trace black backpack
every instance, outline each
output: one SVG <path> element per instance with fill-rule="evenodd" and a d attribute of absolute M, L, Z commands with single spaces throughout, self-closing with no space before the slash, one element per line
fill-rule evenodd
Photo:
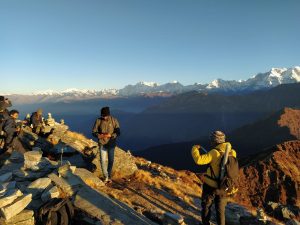
<path fill-rule="evenodd" d="M 239 171 L 238 159 L 229 154 L 228 157 L 227 162 L 224 167 L 224 175 L 222 179 L 219 175 L 218 182 L 218 187 L 217 194 L 222 195 L 228 196 L 233 195 L 238 191 Z M 220 172 L 219 174 L 221 175 L 222 166 L 221 165 L 223 161 L 224 155 L 221 157 L 220 168 Z"/>

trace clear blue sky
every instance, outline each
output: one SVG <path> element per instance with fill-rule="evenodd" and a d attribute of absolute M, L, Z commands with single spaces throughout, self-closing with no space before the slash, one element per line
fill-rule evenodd
<path fill-rule="evenodd" d="M 282 0 L 220 1 L 210 0 L 105 0 L 0 0 L 0 71 L 1 85 L 0 92 L 22 93 L 49 89 L 60 90 L 73 87 L 91 89 L 118 88 L 141 81 L 153 81 L 161 83 L 176 80 L 184 84 L 190 84 L 196 82 L 205 83 L 217 78 L 228 79 L 245 79 L 259 72 L 264 72 L 273 67 L 292 67 L 300 64 L 300 1 Z"/>

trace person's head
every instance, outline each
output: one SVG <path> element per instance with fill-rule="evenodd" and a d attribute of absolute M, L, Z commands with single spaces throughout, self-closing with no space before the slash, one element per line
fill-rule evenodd
<path fill-rule="evenodd" d="M 42 115 L 43 111 L 40 107 L 37 111 L 38 116 L 39 115 Z"/>
<path fill-rule="evenodd" d="M 9 113 L 10 116 L 14 119 L 18 119 L 19 115 L 19 111 L 15 110 L 11 110 Z"/>
<path fill-rule="evenodd" d="M 107 119 L 110 115 L 110 111 L 109 107 L 104 107 L 102 108 L 100 114 L 101 112 L 101 116 L 103 119 Z"/>
<path fill-rule="evenodd" d="M 11 101 L 7 98 L 3 96 L 0 96 L 0 109 L 1 111 L 6 109 L 7 108 L 11 107 L 12 105 Z"/>
<path fill-rule="evenodd" d="M 211 133 L 210 136 L 210 140 L 211 144 L 213 147 L 219 144 L 220 144 L 224 143 L 226 138 L 225 134 L 221 131 L 215 131 Z"/>

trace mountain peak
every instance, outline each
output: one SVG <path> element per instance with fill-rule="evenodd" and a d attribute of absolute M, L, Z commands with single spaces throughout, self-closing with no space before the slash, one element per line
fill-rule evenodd
<path fill-rule="evenodd" d="M 150 82 L 140 81 L 142 82 L 138 82 L 137 85 L 142 85 L 152 87 L 154 87 L 158 85 L 156 82 Z"/>
<path fill-rule="evenodd" d="M 62 98 L 65 96 L 70 100 L 73 96 L 76 98 L 89 98 L 117 96 L 135 96 L 147 94 L 154 95 L 158 93 L 163 94 L 168 96 L 180 93 L 196 91 L 228 93 L 245 92 L 250 92 L 258 90 L 271 88 L 281 84 L 295 83 L 300 82 L 300 66 L 296 66 L 288 69 L 286 68 L 272 68 L 267 72 L 263 73 L 259 73 L 252 77 L 246 80 L 230 80 L 216 79 L 209 83 L 199 83 L 197 82 L 192 85 L 183 85 L 176 80 L 163 84 L 159 84 L 155 82 L 140 81 L 134 85 L 128 85 L 120 89 L 111 89 L 93 90 L 70 88 L 63 91 L 57 91 L 49 90 L 33 93 L 33 95 L 39 95 L 53 98 L 58 97 Z"/>
<path fill-rule="evenodd" d="M 220 79 L 217 79 L 213 80 L 209 85 L 208 83 L 207 89 L 218 88 L 219 87 L 219 83 Z"/>

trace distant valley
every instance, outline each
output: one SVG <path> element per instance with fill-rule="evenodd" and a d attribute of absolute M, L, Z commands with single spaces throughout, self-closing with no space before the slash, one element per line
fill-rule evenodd
<path fill-rule="evenodd" d="M 100 108 L 104 106 L 110 106 L 113 115 L 119 119 L 121 126 L 122 134 L 119 140 L 119 144 L 123 149 L 135 152 L 152 149 L 157 147 L 163 151 L 171 146 L 180 146 L 174 143 L 193 143 L 197 140 L 207 140 L 209 132 L 219 128 L 227 133 L 233 132 L 239 128 L 263 119 L 287 107 L 300 107 L 300 66 L 288 69 L 272 69 L 265 73 L 261 73 L 245 81 L 227 81 L 217 80 L 200 89 L 199 84 L 184 86 L 177 82 L 160 85 L 153 83 L 141 82 L 135 85 L 129 85 L 119 90 L 106 90 L 98 92 L 72 89 L 62 92 L 47 92 L 30 95 L 11 95 L 7 96 L 13 101 L 13 108 L 20 109 L 22 117 L 40 107 L 44 109 L 44 117 L 50 111 L 58 122 L 62 117 L 72 130 L 82 133 L 91 138 L 91 131 L 94 121 L 99 115 Z M 234 142 L 239 143 L 239 139 Z"/>

